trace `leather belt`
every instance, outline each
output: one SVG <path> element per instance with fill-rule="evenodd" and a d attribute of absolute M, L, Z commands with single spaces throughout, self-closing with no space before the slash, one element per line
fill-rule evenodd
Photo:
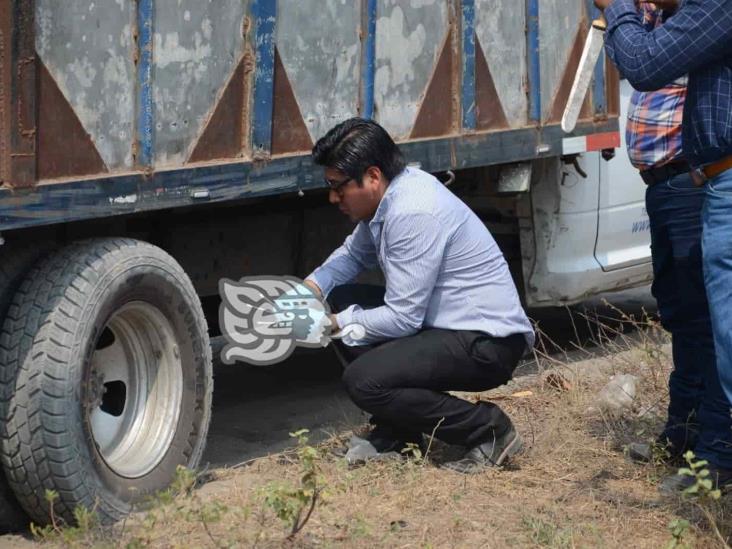
<path fill-rule="evenodd" d="M 701 168 L 694 169 L 691 173 L 692 178 L 696 186 L 702 186 L 709 180 L 732 168 L 732 155 L 725 157 L 718 161 L 710 164 Z"/>
<path fill-rule="evenodd" d="M 665 165 L 644 170 L 639 173 L 646 184 L 650 186 L 662 182 L 666 181 L 678 175 L 685 173 L 689 173 L 691 169 L 689 165 L 686 161 L 676 161 Z"/>
<path fill-rule="evenodd" d="M 732 168 L 732 154 L 718 161 L 713 163 L 706 166 L 701 169 L 707 179 L 711 179 Z"/>

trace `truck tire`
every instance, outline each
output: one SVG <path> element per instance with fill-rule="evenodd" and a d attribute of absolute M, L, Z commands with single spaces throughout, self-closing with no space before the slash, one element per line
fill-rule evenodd
<path fill-rule="evenodd" d="M 26 246 L 21 248 L 9 244 L 0 247 L 0 326 L 5 317 L 13 297 L 20 284 L 34 263 L 38 261 L 40 257 L 50 249 L 49 244 L 39 243 L 32 247 Z M 27 527 L 29 520 L 27 516 L 20 506 L 7 481 L 4 472 L 0 468 L 0 534 L 22 530 Z M 0 384 L 6 371 L 0 362 Z"/>
<path fill-rule="evenodd" d="M 160 249 L 138 240 L 108 238 L 77 242 L 57 252 L 34 267 L 14 297 L 0 336 L 0 361 L 9 373 L 0 390 L 0 458 L 15 496 L 34 522 L 49 523 L 50 511 L 45 494 L 49 489 L 59 494 L 53 509 L 55 516 L 72 524 L 74 510 L 78 505 L 94 510 L 104 524 L 120 519 L 151 494 L 168 487 L 179 465 L 195 469 L 202 455 L 210 419 L 213 382 L 210 344 L 200 302 L 187 275 L 172 257 Z"/>

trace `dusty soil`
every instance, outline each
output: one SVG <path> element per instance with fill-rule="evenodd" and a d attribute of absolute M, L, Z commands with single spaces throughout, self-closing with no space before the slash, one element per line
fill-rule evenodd
<path fill-rule="evenodd" d="M 434 441 L 426 458 L 374 462 L 351 469 L 337 453 L 352 432 L 345 428 L 316 446 L 314 457 L 323 491 L 305 528 L 288 541 L 289 528 L 264 501 L 275 494 L 275 486 L 301 487 L 304 463 L 294 448 L 231 467 L 206 471 L 199 488 L 161 496 L 151 508 L 110 529 L 50 530 L 44 543 L 52 545 L 131 547 L 363 547 L 623 547 L 644 548 L 673 547 L 724 547 L 723 537 L 732 535 L 729 500 L 698 504 L 688 499 L 661 499 L 656 488 L 661 477 L 675 471 L 660 464 L 634 464 L 624 456 L 624 445 L 631 440 L 650 440 L 663 422 L 670 349 L 660 333 L 653 328 L 630 340 L 618 333 L 608 337 L 600 357 L 588 354 L 588 359 L 572 362 L 538 351 L 539 371 L 491 392 L 460 395 L 470 400 L 489 399 L 499 403 L 513 418 L 526 443 L 526 451 L 505 468 L 467 477 L 438 467 L 462 450 Z M 597 394 L 612 374 L 631 373 L 639 377 L 638 395 L 631 409 L 614 418 L 598 408 Z M 678 520 L 689 520 L 675 539 L 669 525 Z"/>

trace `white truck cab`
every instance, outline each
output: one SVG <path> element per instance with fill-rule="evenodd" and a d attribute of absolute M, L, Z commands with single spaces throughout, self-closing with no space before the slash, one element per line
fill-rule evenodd
<path fill-rule="evenodd" d="M 621 110 L 619 120 L 622 145 L 611 160 L 606 161 L 599 152 L 579 153 L 577 161 L 586 178 L 572 164 L 553 158 L 535 163 L 530 193 L 520 196 L 518 205 L 525 299 L 528 306 L 550 306 L 574 303 L 599 293 L 647 284 L 652 277 L 649 222 L 645 206 L 645 185 L 635 168 L 630 164 L 625 148 L 625 130 L 627 107 L 632 89 L 624 79 L 621 83 Z"/>

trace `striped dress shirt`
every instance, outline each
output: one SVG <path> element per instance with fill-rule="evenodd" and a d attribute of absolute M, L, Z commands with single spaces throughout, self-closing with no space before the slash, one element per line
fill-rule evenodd
<path fill-rule="evenodd" d="M 341 247 L 309 276 L 326 295 L 336 286 L 352 281 L 360 272 L 380 266 L 386 278 L 385 306 L 364 310 L 356 304 L 336 315 L 340 327 L 355 323 L 365 327 L 366 337 L 357 342 L 344 338 L 344 343 L 361 345 L 413 335 L 423 328 L 480 331 L 498 338 L 520 333 L 525 334 L 528 345 L 533 345 L 534 335 L 531 324 L 523 310 L 505 259 L 489 231 L 472 210 L 431 175 L 418 169 L 408 168 L 390 183 L 372 219 L 360 222 Z"/>

